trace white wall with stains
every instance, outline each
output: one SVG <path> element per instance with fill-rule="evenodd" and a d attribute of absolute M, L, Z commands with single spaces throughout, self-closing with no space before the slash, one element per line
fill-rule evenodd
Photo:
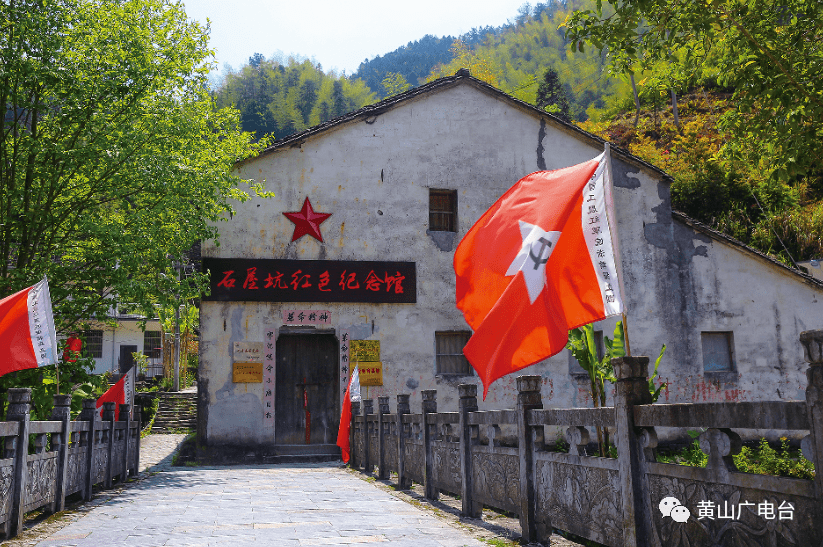
<path fill-rule="evenodd" d="M 242 177 L 261 182 L 277 197 L 237 203 L 234 217 L 220 225 L 220 245 L 204 241 L 203 257 L 411 261 L 417 266 L 417 304 L 243 303 L 203 302 L 201 309 L 201 435 L 210 444 L 271 445 L 274 435 L 262 422 L 262 384 L 234 384 L 231 380 L 231 343 L 240 340 L 262 340 L 266 330 L 279 328 L 282 309 L 311 308 L 331 310 L 334 329 L 349 328 L 354 339 L 380 339 L 385 385 L 363 389 L 369 399 L 389 394 L 394 409 L 396 393 L 411 393 L 412 411 L 420 411 L 420 390 L 437 388 L 439 410 L 456 410 L 457 383 L 480 383 L 476 377 L 435 377 L 434 332 L 468 329 L 454 302 L 453 249 L 475 221 L 510 185 L 531 172 L 568 166 L 591 159 L 603 151 L 600 142 L 495 92 L 470 77 L 455 77 L 452 82 L 412 96 L 376 115 L 363 115 L 302 140 L 285 144 L 237 166 Z M 798 334 L 803 330 L 822 327 L 821 287 L 740 248 L 697 231 L 671 216 L 668 185 L 660 173 L 626 157 L 613 155 L 616 205 L 628 303 L 632 353 L 656 357 L 663 343 L 669 345 L 659 374 L 672 385 L 663 395 L 666 401 L 747 400 L 800 397 L 805 384 Z M 543 375 L 544 405 L 554 407 L 589 406 L 588 383 L 571 376 L 566 351 L 522 373 Z M 736 373 L 714 383 L 703 374 L 700 331 L 733 331 Z M 429 188 L 458 190 L 458 234 L 427 233 Z M 320 225 L 324 243 L 307 236 L 291 243 L 294 225 L 281 213 L 299 210 L 307 196 L 316 211 L 333 215 Z M 513 407 L 517 395 L 513 375 L 495 382 L 480 409 Z M 611 336 L 615 320 L 597 326 Z"/>

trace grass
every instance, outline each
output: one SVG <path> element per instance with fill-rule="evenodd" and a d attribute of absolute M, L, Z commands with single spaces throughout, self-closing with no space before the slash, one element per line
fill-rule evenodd
<path fill-rule="evenodd" d="M 785 437 L 780 439 L 780 447 L 776 450 L 765 439 L 761 439 L 756 447 L 744 446 L 739 454 L 733 456 L 733 460 L 738 470 L 742 472 L 812 480 L 815 476 L 814 464 L 802 456 L 799 451 L 793 450 L 789 447 L 788 441 Z M 657 462 L 700 467 L 706 467 L 709 457 L 701 450 L 697 438 L 700 432 L 688 432 L 695 440 L 687 447 L 678 451 L 660 451 L 657 458 Z"/>
<path fill-rule="evenodd" d="M 519 543 L 503 539 L 497 538 L 478 538 L 483 542 L 487 544 L 491 545 L 495 547 L 508 547 L 519 546 Z"/>
<path fill-rule="evenodd" d="M 156 417 L 159 406 L 159 397 L 152 400 L 151 412 L 152 416 L 147 425 L 141 432 L 141 438 L 144 438 L 150 434 Z"/>

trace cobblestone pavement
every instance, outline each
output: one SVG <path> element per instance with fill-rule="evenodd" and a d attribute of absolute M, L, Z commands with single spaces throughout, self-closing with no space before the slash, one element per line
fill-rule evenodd
<path fill-rule="evenodd" d="M 141 439 L 140 462 L 139 468 L 141 473 L 147 471 L 160 471 L 168 469 L 171 465 L 173 457 L 180 445 L 187 435 L 185 434 L 154 434 Z"/>
<path fill-rule="evenodd" d="M 141 472 L 139 480 L 96 495 L 92 502 L 51 517 L 2 545 L 11 547 L 132 546 L 282 546 L 342 545 L 370 543 L 415 547 L 483 546 L 497 539 L 502 546 L 519 533 L 516 520 L 497 515 L 494 524 L 478 519 L 461 519 L 455 505 L 447 499 L 431 503 L 412 491 L 396 492 L 386 483 L 374 482 L 363 474 L 350 471 L 338 464 L 295 464 L 219 467 L 171 467 L 172 456 L 186 435 L 150 435 L 141 441 Z M 551 545 L 569 547 L 578 545 L 555 536 Z"/>
<path fill-rule="evenodd" d="M 348 473 L 337 464 L 285 465 L 184 468 L 166 470 L 136 484 L 37 545 L 41 547 L 61 546 L 226 546 L 309 546 L 375 543 L 413 547 L 482 547 L 483 543 L 460 530 Z"/>
<path fill-rule="evenodd" d="M 108 503 L 119 494 L 137 483 L 131 483 L 123 485 L 118 485 L 114 489 L 97 492 L 91 502 L 84 504 L 76 504 L 63 512 L 44 519 L 35 519 L 25 523 L 23 532 L 14 538 L 2 543 L 2 547 L 33 547 L 43 540 L 57 533 L 72 523 L 79 520 L 99 507 Z M 175 452 L 186 436 L 185 434 L 169 434 L 165 435 L 149 435 L 141 440 L 140 480 L 149 478 L 152 474 L 169 469 Z"/>

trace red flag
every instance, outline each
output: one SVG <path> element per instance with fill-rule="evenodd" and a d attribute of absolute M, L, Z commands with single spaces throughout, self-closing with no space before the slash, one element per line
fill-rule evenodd
<path fill-rule="evenodd" d="M 112 402 L 116 403 L 115 410 L 115 414 L 119 419 L 119 404 L 132 404 L 133 379 L 132 376 L 133 366 L 123 376 L 117 383 L 109 388 L 97 401 L 96 406 L 98 413 L 102 415 L 102 411 L 103 403 L 108 402 Z"/>
<path fill-rule="evenodd" d="M 485 397 L 492 382 L 510 373 L 534 364 L 559 352 L 565 347 L 570 329 L 622 313 L 623 309 L 616 257 L 616 223 L 611 202 L 611 182 L 608 170 L 608 157 L 605 153 L 585 163 L 553 171 L 540 171 L 524 177 L 505 193 L 471 228 L 455 251 L 456 302 L 474 333 L 463 351 L 483 382 Z"/>
<path fill-rule="evenodd" d="M 351 409 L 351 401 L 357 402 L 361 400 L 360 394 L 359 373 L 358 368 L 356 364 L 349 364 L 352 368 L 352 374 L 343 399 L 337 442 L 336 444 L 341 448 L 341 455 L 344 463 L 348 463 L 350 458 L 350 441 Z"/>
<path fill-rule="evenodd" d="M 56 362 L 58 352 L 50 296 L 47 279 L 45 277 L 41 282 L 0 300 L 0 376 L 14 371 L 45 366 Z"/>
<path fill-rule="evenodd" d="M 72 333 L 66 341 L 63 356 L 63 361 L 72 363 L 76 362 L 76 358 L 79 356 L 82 350 L 82 340 L 77 337 L 76 333 Z"/>

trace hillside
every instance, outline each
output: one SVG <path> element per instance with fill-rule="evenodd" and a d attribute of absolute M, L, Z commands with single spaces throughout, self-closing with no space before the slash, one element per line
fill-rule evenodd
<path fill-rule="evenodd" d="M 660 103 L 657 109 L 647 103 L 642 108 L 635 126 L 636 111 L 620 111 L 605 121 L 580 123 L 581 127 L 606 139 L 669 173 L 674 179 L 671 189 L 672 207 L 791 266 L 794 262 L 823 256 L 823 186 L 819 177 L 809 176 L 784 182 L 764 178 L 757 166 L 724 163 L 717 159 L 719 149 L 730 136 L 721 129 L 721 119 L 731 108 L 731 93 L 727 90 L 707 90 L 697 89 L 678 98 L 679 128 L 675 123 L 671 103 Z"/>
<path fill-rule="evenodd" d="M 615 96 L 628 92 L 628 82 L 606 75 L 604 60 L 594 51 L 572 52 L 561 26 L 567 15 L 575 9 L 592 9 L 596 2 L 589 0 L 570 0 L 539 3 L 532 7 L 525 3 L 507 24 L 497 27 L 476 28 L 457 38 L 427 36 L 384 55 L 363 62 L 352 78 L 361 78 L 377 97 L 384 98 L 388 93 L 382 82 L 388 75 L 399 74 L 413 87 L 435 78 L 454 74 L 459 68 L 469 68 L 474 75 L 525 101 L 536 104 L 539 83 L 547 69 L 555 69 L 569 99 L 571 118 L 581 121 L 590 118 L 591 109 L 605 109 Z"/>

